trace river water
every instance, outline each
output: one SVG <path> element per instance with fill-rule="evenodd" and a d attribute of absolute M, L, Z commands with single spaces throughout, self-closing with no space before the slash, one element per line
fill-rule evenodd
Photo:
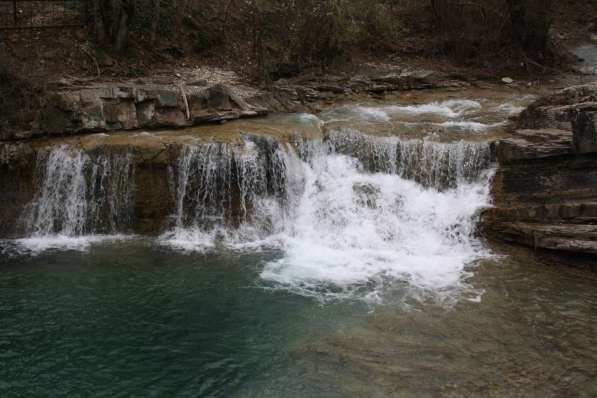
<path fill-rule="evenodd" d="M 29 232 L 25 237 L 0 243 L 0 396 L 211 396 L 215 397 L 590 396 L 597 395 L 597 275 L 588 264 L 570 263 L 524 249 L 488 244 L 475 231 L 479 210 L 491 205 L 490 182 L 494 167 L 488 142 L 504 133 L 505 121 L 532 98 L 509 94 L 489 97 L 413 99 L 392 103 L 343 104 L 318 114 L 279 115 L 242 124 L 242 132 L 267 129 L 326 129 L 323 138 L 303 136 L 283 141 L 249 135 L 238 142 L 195 143 L 192 131 L 151 133 L 158 139 L 183 139 L 185 144 L 171 178 L 173 200 L 172 225 L 155 238 L 127 235 L 128 208 L 134 199 L 134 166 L 128 153 L 91 158 L 85 151 L 63 144 L 52 146 L 40 159 L 39 170 L 45 181 L 21 218 Z"/>

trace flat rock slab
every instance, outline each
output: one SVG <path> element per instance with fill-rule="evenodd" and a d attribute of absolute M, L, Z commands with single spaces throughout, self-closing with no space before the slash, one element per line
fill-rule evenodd
<path fill-rule="evenodd" d="M 589 254 L 597 254 L 597 225 L 567 224 L 548 224 L 526 223 L 502 223 L 494 226 L 494 229 L 501 235 L 503 239 L 513 242 L 521 243 L 535 248 Z"/>
<path fill-rule="evenodd" d="M 512 137 L 500 141 L 497 146 L 497 152 L 499 161 L 505 163 L 518 160 L 533 159 L 571 154 L 573 147 L 573 132 L 556 129 L 541 129 L 539 130 L 518 130 L 514 132 Z"/>

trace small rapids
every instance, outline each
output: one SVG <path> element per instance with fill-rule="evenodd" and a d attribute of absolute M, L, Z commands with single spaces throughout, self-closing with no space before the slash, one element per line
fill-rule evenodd
<path fill-rule="evenodd" d="M 384 121 L 390 121 L 393 117 L 402 115 L 413 116 L 434 115 L 449 118 L 456 118 L 462 116 L 468 112 L 480 109 L 481 105 L 478 101 L 468 100 L 449 100 L 441 102 L 436 102 L 418 105 L 408 105 L 372 106 L 352 105 L 336 108 L 332 114 L 343 115 L 351 115 L 354 117 Z"/>

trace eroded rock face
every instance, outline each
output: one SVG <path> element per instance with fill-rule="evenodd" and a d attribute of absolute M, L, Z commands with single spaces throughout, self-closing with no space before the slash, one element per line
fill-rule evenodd
<path fill-rule="evenodd" d="M 574 148 L 577 153 L 590 153 L 597 152 L 597 102 L 591 102 L 579 107 L 573 116 L 572 123 L 572 127 L 574 132 Z"/>
<path fill-rule="evenodd" d="M 500 141 L 497 145 L 499 168 L 494 181 L 493 191 L 495 208 L 485 211 L 483 227 L 487 234 L 505 240 L 524 244 L 532 247 L 580 253 L 597 254 L 597 103 L 597 83 L 569 88 L 553 95 L 540 99 L 523 112 L 518 123 L 519 127 L 510 138 Z"/>

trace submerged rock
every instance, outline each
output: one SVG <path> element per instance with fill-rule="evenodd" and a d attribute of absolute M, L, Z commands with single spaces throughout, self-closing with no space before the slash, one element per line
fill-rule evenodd
<path fill-rule="evenodd" d="M 371 184 L 358 183 L 353 186 L 353 192 L 355 193 L 357 202 L 360 206 L 367 207 L 373 209 L 377 207 L 378 196 L 381 194 L 380 188 Z"/>

